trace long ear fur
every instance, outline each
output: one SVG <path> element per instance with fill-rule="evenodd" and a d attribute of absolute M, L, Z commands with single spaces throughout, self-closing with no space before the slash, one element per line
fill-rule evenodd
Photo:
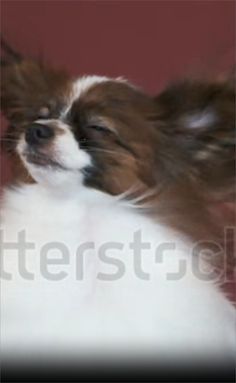
<path fill-rule="evenodd" d="M 29 121 L 37 117 L 37 111 L 42 107 L 46 106 L 52 109 L 56 107 L 55 102 L 63 103 L 63 95 L 69 80 L 68 74 L 63 71 L 50 68 L 41 61 L 32 59 L 26 59 L 20 54 L 16 52 L 2 39 L 1 43 L 2 47 L 3 58 L 1 61 L 1 108 L 3 113 L 11 124 L 18 125 Z"/>
<path fill-rule="evenodd" d="M 169 87 L 158 96 L 155 99 L 157 110 L 158 119 L 163 133 L 166 137 L 166 142 L 171 144 L 174 149 L 173 153 L 176 158 L 171 158 L 168 166 L 176 168 L 181 167 L 180 171 L 176 170 L 177 176 L 181 175 L 190 179 L 198 185 L 206 195 L 210 193 L 221 200 L 229 200 L 233 201 L 235 197 L 235 93 L 234 82 L 232 79 L 212 82 L 190 80 L 181 82 Z"/>

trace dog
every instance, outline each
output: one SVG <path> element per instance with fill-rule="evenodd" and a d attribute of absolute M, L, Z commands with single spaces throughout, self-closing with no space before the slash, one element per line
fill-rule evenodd
<path fill-rule="evenodd" d="M 3 42 L 5 54 L 2 64 L 1 106 L 9 125 L 1 142 L 11 158 L 14 176 L 11 184 L 3 189 L 1 204 L 2 268 L 2 350 L 4 358 L 31 359 L 44 356 L 48 359 L 65 358 L 79 360 L 92 357 L 111 359 L 141 357 L 156 358 L 160 361 L 180 361 L 186 364 L 199 360 L 232 360 L 236 352 L 235 321 L 235 307 L 221 289 L 222 274 L 225 270 L 225 252 L 223 248 L 223 230 L 227 222 L 217 219 L 215 206 L 220 203 L 234 203 L 235 162 L 234 111 L 235 92 L 232 79 L 216 80 L 182 80 L 167 87 L 157 96 L 149 95 L 125 79 L 91 75 L 73 78 L 65 72 L 49 67 L 40 61 L 22 57 Z"/>

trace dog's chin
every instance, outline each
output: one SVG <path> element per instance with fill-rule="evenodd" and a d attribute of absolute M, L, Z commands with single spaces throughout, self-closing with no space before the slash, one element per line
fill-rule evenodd
<path fill-rule="evenodd" d="M 77 144 L 75 144 L 73 140 L 72 143 L 68 148 L 65 143 L 65 137 L 63 136 L 64 140 L 58 138 L 50 148 L 50 150 L 32 147 L 25 142 L 25 138 L 21 137 L 17 146 L 16 150 L 28 172 L 35 182 L 45 186 L 48 188 L 55 188 L 67 190 L 73 188 L 77 188 L 83 184 L 85 177 L 82 170 L 87 166 L 91 164 L 90 156 L 85 152 L 79 149 Z"/>
<path fill-rule="evenodd" d="M 48 157 L 41 157 L 36 155 L 30 154 L 23 154 L 21 158 L 27 170 L 35 182 L 49 189 L 53 189 L 57 191 L 63 190 L 65 192 L 70 190 L 74 190 L 82 186 L 84 177 L 81 171 L 76 169 L 71 169 L 67 168 L 60 163 Z"/>
<path fill-rule="evenodd" d="M 69 170 L 64 165 L 60 163 L 56 160 L 45 155 L 43 155 L 37 152 L 27 151 L 29 152 L 24 152 L 23 155 L 25 156 L 27 163 L 32 164 L 39 167 L 48 167 L 59 170 Z"/>

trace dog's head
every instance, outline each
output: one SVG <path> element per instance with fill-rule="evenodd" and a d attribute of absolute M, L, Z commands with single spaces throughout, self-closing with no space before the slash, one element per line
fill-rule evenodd
<path fill-rule="evenodd" d="M 234 88 L 230 82 L 212 82 L 184 81 L 165 90 L 157 97 L 152 97 L 121 78 L 115 79 L 96 76 L 85 76 L 78 79 L 71 78 L 67 73 L 49 68 L 39 61 L 22 59 L 18 54 L 9 61 L 5 61 L 2 66 L 2 77 L 1 94 L 2 110 L 9 122 L 8 130 L 3 140 L 8 151 L 16 153 L 34 181 L 64 186 L 71 183 L 84 184 L 114 194 L 122 193 L 134 185 L 138 185 L 143 189 L 158 187 L 164 183 L 191 183 L 192 190 L 195 186 L 208 190 L 227 190 L 231 193 L 234 175 L 234 107 L 235 95 Z"/>

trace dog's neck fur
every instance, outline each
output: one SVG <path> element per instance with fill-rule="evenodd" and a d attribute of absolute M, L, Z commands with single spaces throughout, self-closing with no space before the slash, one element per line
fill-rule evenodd
<path fill-rule="evenodd" d="M 13 273 L 14 277 L 13 281 L 3 281 L 4 295 L 2 304 L 4 329 L 2 342 L 5 357 L 14 352 L 19 359 L 22 350 L 34 354 L 43 351 L 48 358 L 67 355 L 86 355 L 87 351 L 102 356 L 122 353 L 126 357 L 132 357 L 136 353 L 142 357 L 150 353 L 164 359 L 168 350 L 168 358 L 178 358 L 183 362 L 188 355 L 188 348 L 194 344 L 195 351 L 188 359 L 227 354 L 229 358 L 234 346 L 232 334 L 233 309 L 230 304 L 219 292 L 215 284 L 204 282 L 198 278 L 197 271 L 201 261 L 191 256 L 191 243 L 185 238 L 163 225 L 141 213 L 132 203 L 82 186 L 59 193 L 36 184 L 6 190 L 3 198 L 2 211 L 2 228 L 5 241 L 15 242 L 17 234 L 24 230 L 29 241 L 35 244 L 37 250 L 28 250 L 26 269 L 37 276 L 33 281 L 20 279 L 16 272 L 18 261 L 14 252 L 4 255 L 4 271 Z M 60 242 L 69 250 L 69 266 L 54 266 L 52 273 L 57 273 L 62 270 L 68 272 L 68 276 L 60 281 L 46 280 L 39 272 L 39 249 L 46 245 Z M 137 232 L 141 232 L 141 241 L 151 246 L 151 250 L 145 251 L 141 259 L 143 272 L 149 275 L 135 275 L 134 256 L 130 246 Z M 98 275 L 114 276 L 117 271 L 117 262 L 114 258 L 123 263 L 125 272 L 122 276 L 113 281 L 99 279 Z M 75 262 L 78 257 L 75 252 L 78 246 L 91 243 L 95 246 L 86 250 L 83 262 L 79 259 L 79 269 Z M 107 256 L 112 257 L 114 263 L 110 263 L 108 258 L 99 258 L 98 247 L 111 243 L 111 249 Z M 180 278 L 168 280 L 168 275 L 177 273 L 183 261 L 185 265 L 185 272 Z M 155 249 L 166 244 L 168 249 L 154 260 Z M 58 327 L 63 348 L 63 355 L 57 353 Z M 18 303 L 22 312 L 27 312 L 27 320 L 17 319 Z M 51 249 L 50 255 L 58 259 L 58 249 Z M 76 275 L 82 273 L 81 266 L 84 274 L 82 280 L 76 280 Z M 169 244 L 175 244 L 174 252 L 169 248 Z M 43 318 L 34 314 L 45 313 Z M 191 306 L 189 313 L 189 302 L 194 302 Z M 14 328 L 19 328 L 20 332 L 15 332 Z M 132 332 L 129 324 L 132 323 Z"/>

